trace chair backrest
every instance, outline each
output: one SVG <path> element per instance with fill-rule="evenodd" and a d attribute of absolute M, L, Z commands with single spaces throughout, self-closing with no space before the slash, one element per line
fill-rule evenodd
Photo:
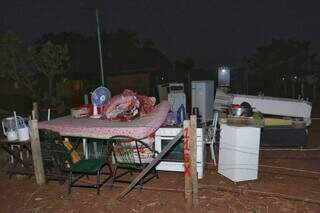
<path fill-rule="evenodd" d="M 111 144 L 102 139 L 87 139 L 88 145 L 89 146 L 88 151 L 88 158 L 91 159 L 106 159 L 110 156 L 111 152 Z"/>
<path fill-rule="evenodd" d="M 217 129 L 218 119 L 219 113 L 218 111 L 214 111 L 213 120 L 212 126 L 213 126 L 212 142 L 215 143 L 216 141 L 216 137 Z"/>
<path fill-rule="evenodd" d="M 69 167 L 72 162 L 70 153 L 66 148 L 62 142 L 62 138 L 58 132 L 50 131 L 52 130 L 39 129 L 39 136 L 41 147 L 42 155 L 44 163 L 45 164 L 54 162 L 58 165 L 60 169 L 64 169 L 67 167 Z"/>
<path fill-rule="evenodd" d="M 116 163 L 124 165 L 128 167 L 136 168 L 142 166 L 143 164 L 150 163 L 153 159 L 155 155 L 154 149 L 152 148 L 147 144 L 139 140 L 130 137 L 122 136 L 115 136 L 110 139 L 112 141 L 113 155 L 114 159 Z"/>

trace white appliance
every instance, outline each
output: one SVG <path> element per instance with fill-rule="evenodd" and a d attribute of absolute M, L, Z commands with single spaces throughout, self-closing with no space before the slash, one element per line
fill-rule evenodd
<path fill-rule="evenodd" d="M 182 139 L 171 151 L 171 152 L 164 157 L 164 159 L 160 162 L 156 168 L 156 170 L 169 171 L 175 171 L 182 172 L 184 171 L 183 154 L 183 144 Z M 160 128 L 156 131 L 155 138 L 155 150 L 160 153 L 165 146 L 183 129 L 179 128 Z M 204 149 L 205 147 L 203 141 L 203 128 L 197 128 L 197 168 L 198 178 L 201 179 L 203 178 L 204 162 Z"/>
<path fill-rule="evenodd" d="M 232 103 L 233 96 L 230 94 L 226 93 L 223 89 L 218 87 L 216 91 L 214 102 L 214 110 L 221 111 L 223 111 L 228 110 Z"/>
<path fill-rule="evenodd" d="M 171 83 L 169 84 L 168 85 L 168 92 L 169 90 L 168 98 L 169 104 L 170 102 L 171 109 L 173 112 L 177 112 L 182 103 L 183 104 L 186 110 L 186 96 L 184 92 L 184 85 L 181 83 Z"/>
<path fill-rule="evenodd" d="M 192 96 L 191 100 L 192 104 L 192 109 L 196 107 L 199 108 L 199 112 L 202 117 L 202 122 L 208 121 L 213 119 L 214 99 L 214 81 L 208 81 L 192 81 Z"/>
<path fill-rule="evenodd" d="M 243 95 L 233 94 L 232 104 L 240 104 L 243 102 L 247 102 L 253 107 L 255 111 L 259 111 L 264 114 L 282 116 L 298 117 L 302 118 L 306 121 L 308 125 L 311 123 L 311 113 L 312 107 L 311 103 L 303 100 L 284 98 L 257 96 Z"/>
<path fill-rule="evenodd" d="M 260 136 L 261 128 L 244 126 L 244 127 L 231 126 L 226 124 L 220 123 L 220 143 L 219 150 L 218 173 L 235 182 L 251 180 L 254 180 L 258 178 L 259 149 L 260 147 Z"/>

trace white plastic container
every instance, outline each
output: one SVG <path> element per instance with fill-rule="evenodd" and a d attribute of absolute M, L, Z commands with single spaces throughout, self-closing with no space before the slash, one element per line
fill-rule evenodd
<path fill-rule="evenodd" d="M 29 128 L 27 127 L 22 127 L 24 128 L 19 128 L 17 129 L 18 135 L 18 140 L 21 141 L 25 141 L 30 139 L 29 132 Z"/>
<path fill-rule="evenodd" d="M 258 177 L 259 150 L 260 146 L 260 136 L 261 128 L 243 126 L 245 127 L 238 127 L 225 124 L 221 124 L 219 155 L 218 169 L 218 173 L 221 174 L 234 182 L 253 180 L 257 179 Z"/>

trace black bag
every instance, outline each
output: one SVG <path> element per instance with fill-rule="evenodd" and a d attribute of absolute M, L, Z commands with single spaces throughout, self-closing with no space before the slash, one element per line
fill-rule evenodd
<path fill-rule="evenodd" d="M 242 116 L 249 117 L 251 117 L 253 114 L 253 110 L 251 106 L 248 102 L 242 102 L 240 106 L 243 110 Z"/>

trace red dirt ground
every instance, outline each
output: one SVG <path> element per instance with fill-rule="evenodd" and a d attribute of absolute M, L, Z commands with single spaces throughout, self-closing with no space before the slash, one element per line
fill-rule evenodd
<path fill-rule="evenodd" d="M 320 167 L 319 161 L 320 157 L 320 151 L 261 151 L 260 158 L 260 165 L 266 165 L 277 166 L 314 171 L 319 173 L 309 174 L 302 172 L 294 172 L 281 169 L 259 167 L 259 180 L 239 183 L 235 184 L 217 173 L 216 169 L 211 162 L 207 162 L 204 178 L 200 182 L 203 186 L 226 187 L 233 189 L 243 189 L 279 193 L 300 198 L 311 199 L 316 203 L 297 201 L 272 196 L 258 195 L 246 192 L 237 193 L 228 191 L 219 191 L 212 189 L 199 189 L 199 209 L 186 209 L 184 194 L 180 190 L 184 188 L 183 173 L 161 172 L 159 179 L 155 179 L 145 185 L 145 187 L 179 189 L 180 191 L 172 192 L 147 189 L 133 191 L 120 201 L 115 198 L 123 190 L 120 186 L 114 187 L 104 186 L 100 196 L 96 195 L 95 190 L 78 188 L 73 188 L 71 195 L 67 194 L 67 184 L 62 185 L 53 181 L 39 188 L 35 183 L 35 179 L 21 178 L 14 177 L 10 180 L 3 170 L 0 174 L 0 212 L 115 212 L 211 212 L 307 212 L 320 212 Z M 314 121 L 310 130 L 308 148 L 320 148 L 320 121 Z"/>

